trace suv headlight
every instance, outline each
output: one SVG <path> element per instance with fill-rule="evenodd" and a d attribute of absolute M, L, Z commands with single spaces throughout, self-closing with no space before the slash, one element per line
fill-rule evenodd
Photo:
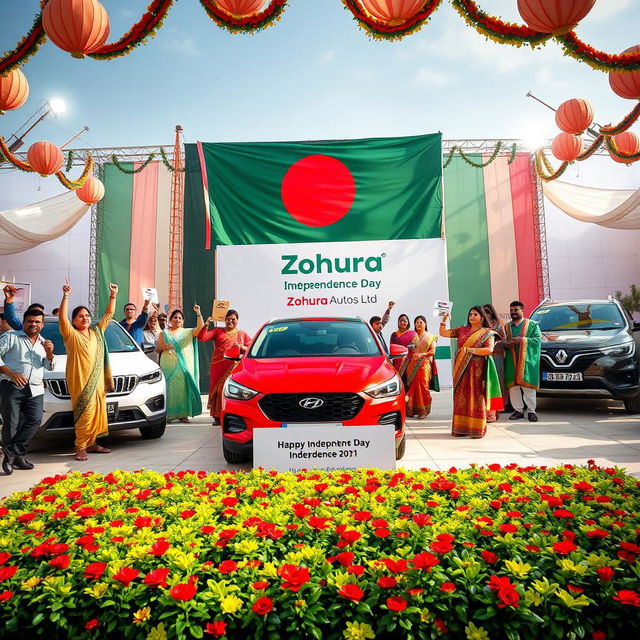
<path fill-rule="evenodd" d="M 139 383 L 154 383 L 160 381 L 162 378 L 162 373 L 160 369 L 157 370 L 139 377 Z"/>
<path fill-rule="evenodd" d="M 258 395 L 258 392 L 251 389 L 238 383 L 231 378 L 228 378 L 224 385 L 223 392 L 226 398 L 241 400 L 248 400 Z"/>
<path fill-rule="evenodd" d="M 603 348 L 600 350 L 605 354 L 611 356 L 625 356 L 632 355 L 635 350 L 635 345 L 634 341 L 630 341 L 624 343 L 609 347 Z"/>
<path fill-rule="evenodd" d="M 396 396 L 400 394 L 401 385 L 398 377 L 394 376 L 392 379 L 365 390 L 364 392 L 370 396 L 377 399 Z"/>

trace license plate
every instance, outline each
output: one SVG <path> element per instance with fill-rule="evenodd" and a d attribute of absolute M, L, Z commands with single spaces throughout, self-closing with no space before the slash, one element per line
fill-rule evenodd
<path fill-rule="evenodd" d="M 282 428 L 293 427 L 311 427 L 309 428 L 318 427 L 341 427 L 344 425 L 339 422 L 328 422 L 326 423 L 282 423 L 281 426 Z"/>
<path fill-rule="evenodd" d="M 107 418 L 109 422 L 115 421 L 117 419 L 118 411 L 118 402 L 107 402 Z"/>
<path fill-rule="evenodd" d="M 578 382 L 583 381 L 583 374 L 580 372 L 563 372 L 559 373 L 543 372 L 543 380 L 553 382 Z"/>

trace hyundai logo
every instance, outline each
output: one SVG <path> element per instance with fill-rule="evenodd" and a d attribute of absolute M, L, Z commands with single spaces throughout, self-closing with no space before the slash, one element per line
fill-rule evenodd
<path fill-rule="evenodd" d="M 325 404 L 325 402 L 323 399 L 315 397 L 307 397 L 299 401 L 299 406 L 305 409 L 309 409 L 311 410 L 319 408 Z"/>
<path fill-rule="evenodd" d="M 566 361 L 568 357 L 567 353 L 562 349 L 561 349 L 556 353 L 555 357 L 556 361 L 560 364 L 564 364 Z"/>

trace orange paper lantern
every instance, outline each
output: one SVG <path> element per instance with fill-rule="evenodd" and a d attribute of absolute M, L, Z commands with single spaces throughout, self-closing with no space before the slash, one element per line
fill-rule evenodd
<path fill-rule="evenodd" d="M 556 136 L 552 142 L 551 151 L 556 158 L 564 162 L 574 162 L 583 150 L 583 145 L 582 138 L 573 134 L 563 132 Z"/>
<path fill-rule="evenodd" d="M 83 186 L 76 190 L 76 194 L 80 200 L 88 204 L 93 204 L 101 200 L 105 194 L 105 188 L 103 183 L 99 179 L 92 176 L 89 176 Z"/>
<path fill-rule="evenodd" d="M 27 152 L 27 159 L 32 169 L 44 177 L 58 172 L 61 168 L 64 161 L 63 154 L 60 148 L 51 142 L 45 141 L 41 141 L 35 143 L 30 146 Z"/>
<path fill-rule="evenodd" d="M 235 16 L 242 16 L 257 12 L 261 10 L 265 4 L 267 0 L 216 0 L 217 5 L 226 12 Z"/>
<path fill-rule="evenodd" d="M 369 14 L 391 26 L 402 24 L 417 14 L 420 9 L 424 6 L 426 0 L 361 0 L 364 7 Z"/>
<path fill-rule="evenodd" d="M 640 153 L 640 137 L 632 132 L 626 131 L 612 137 L 612 139 L 618 151 L 628 155 Z M 637 160 L 619 158 L 610 152 L 611 158 L 618 163 L 630 164 Z"/>
<path fill-rule="evenodd" d="M 522 18 L 531 29 L 539 32 L 559 35 L 571 31 L 580 20 L 586 16 L 595 3 L 595 0 L 518 0 L 518 10 Z"/>
<path fill-rule="evenodd" d="M 82 58 L 86 54 L 100 49 L 108 39 L 110 28 L 109 18 L 105 7 L 97 0 L 49 0 L 42 11 L 42 23 L 45 31 L 50 40 L 60 48 L 71 53 L 73 57 Z"/>
<path fill-rule="evenodd" d="M 27 99 L 29 94 L 29 87 L 27 79 L 20 69 L 16 69 L 4 75 L 0 75 L 0 115 L 5 111 L 16 109 L 23 105 Z"/>
<path fill-rule="evenodd" d="M 621 97 L 629 99 L 640 100 L 640 71 L 618 71 L 609 73 L 609 82 L 612 89 L 615 93 Z M 640 45 L 636 45 L 625 50 L 623 53 L 636 53 L 640 52 Z"/>
<path fill-rule="evenodd" d="M 583 99 L 575 98 L 563 102 L 558 108 L 555 116 L 556 124 L 562 131 L 573 134 L 581 134 L 590 126 L 593 121 L 594 114 L 593 109 L 589 102 Z"/>

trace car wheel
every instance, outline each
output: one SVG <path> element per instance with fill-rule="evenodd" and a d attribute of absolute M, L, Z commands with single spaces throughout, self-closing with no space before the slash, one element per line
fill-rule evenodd
<path fill-rule="evenodd" d="M 403 435 L 403 436 L 397 448 L 396 449 L 396 457 L 395 455 L 396 460 L 401 460 L 404 455 L 406 447 L 406 435 Z"/>
<path fill-rule="evenodd" d="M 238 464 L 250 461 L 250 459 L 248 456 L 235 452 L 231 450 L 226 447 L 223 440 L 223 456 L 227 463 L 234 464 Z"/>
<path fill-rule="evenodd" d="M 636 414 L 640 413 L 640 393 L 635 396 L 630 398 L 624 399 L 624 405 L 626 412 L 632 414 Z"/>
<path fill-rule="evenodd" d="M 156 423 L 149 426 L 141 427 L 140 426 L 139 430 L 143 439 L 157 439 L 163 436 L 165 432 L 166 426 L 166 418 L 161 421 Z"/>

